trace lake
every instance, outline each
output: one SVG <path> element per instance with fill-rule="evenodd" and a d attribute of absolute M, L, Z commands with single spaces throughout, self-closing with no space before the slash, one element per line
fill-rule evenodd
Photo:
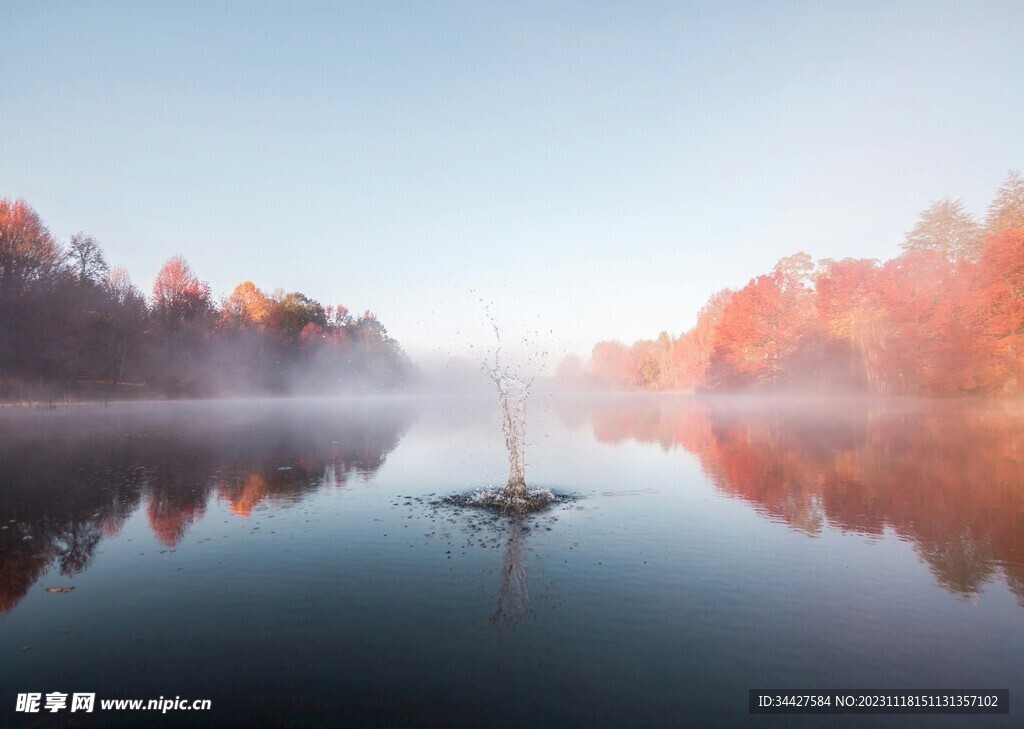
<path fill-rule="evenodd" d="M 509 468 L 495 398 L 220 401 L 0 410 L 0 724 L 18 725 L 615 727 L 632 726 L 1019 726 L 1019 716 L 751 716 L 747 712 L 748 689 L 1010 689 L 1011 707 L 1024 699 L 1024 410 L 1020 403 L 910 400 L 710 399 L 670 396 L 558 397 L 537 392 L 527 408 L 527 482 L 571 497 L 536 515 L 509 517 L 444 503 L 445 497 L 504 482 Z M 210 711 L 119 711 L 15 713 L 15 697 L 25 692 L 92 692 L 100 699 L 209 698 Z"/>

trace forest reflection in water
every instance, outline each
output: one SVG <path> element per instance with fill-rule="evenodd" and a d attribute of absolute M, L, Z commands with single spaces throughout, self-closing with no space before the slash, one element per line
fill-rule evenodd
<path fill-rule="evenodd" d="M 410 410 L 396 401 L 369 401 L 342 409 L 331 403 L 185 403 L 122 406 L 108 409 L 89 406 L 61 412 L 8 411 L 0 414 L 4 445 L 0 452 L 0 579 L 0 612 L 11 612 L 39 577 L 56 565 L 62 578 L 74 577 L 89 566 L 102 539 L 117 536 L 127 519 L 141 507 L 159 544 L 171 550 L 180 543 L 191 526 L 203 518 L 212 497 L 225 502 L 231 513 L 246 518 L 260 502 L 289 502 L 321 488 L 341 488 L 354 479 L 366 479 L 376 472 L 399 442 L 410 423 Z"/>
<path fill-rule="evenodd" d="M 538 399 L 531 424 L 526 482 L 572 496 L 539 513 L 512 515 L 456 504 L 448 497 L 505 483 L 507 458 L 494 400 L 380 400 L 181 403 L 0 411 L 0 650 L 7 658 L 0 688 L 92 686 L 110 696 L 209 696 L 219 710 L 206 724 L 323 726 L 324 715 L 351 717 L 351 725 L 391 724 L 543 726 L 659 725 L 693 711 L 696 724 L 747 726 L 746 699 L 750 686 L 1001 686 L 1019 692 L 1021 617 L 1024 604 L 1024 418 L 1010 402 L 714 399 L 660 395 Z"/>
<path fill-rule="evenodd" d="M 562 401 L 557 411 L 566 427 L 591 427 L 595 440 L 612 445 L 627 440 L 660 444 L 663 449 L 682 448 L 698 457 L 704 474 L 722 494 L 748 501 L 760 514 L 813 536 L 826 528 L 873 537 L 889 532 L 909 542 L 943 588 L 966 598 L 978 594 L 988 581 L 1003 579 L 1024 607 L 1024 405 L 1011 401 L 917 400 L 725 399 L 642 396 Z"/>
<path fill-rule="evenodd" d="M 889 533 L 911 544 L 941 587 L 964 598 L 979 594 L 989 581 L 1003 580 L 1024 606 L 1024 410 L 1019 403 L 936 400 L 832 400 L 710 399 L 664 396 L 555 399 L 558 428 L 589 430 L 598 449 L 628 440 L 687 450 L 699 459 L 704 476 L 721 494 L 749 502 L 761 516 L 813 536 L 827 529 L 873 538 Z M 232 515 L 244 519 L 262 504 L 293 503 L 316 491 L 372 478 L 409 429 L 415 408 L 398 400 L 383 399 L 339 408 L 336 403 L 193 403 L 73 408 L 65 412 L 8 411 L 0 413 L 0 484 L 0 613 L 11 612 L 43 574 L 70 579 L 88 568 L 102 540 L 118 535 L 125 522 L 140 509 L 161 548 L 174 550 L 215 499 Z M 499 535 L 505 556 L 494 624 L 513 624 L 532 613 L 524 555 L 531 523 L 511 519 L 491 524 L 485 532 Z"/>

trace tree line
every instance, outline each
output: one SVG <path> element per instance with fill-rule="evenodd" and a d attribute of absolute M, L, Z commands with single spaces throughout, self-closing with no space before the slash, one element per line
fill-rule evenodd
<path fill-rule="evenodd" d="M 407 356 L 371 311 L 356 316 L 343 306 L 325 306 L 302 293 L 279 290 L 267 294 L 247 280 L 218 302 L 182 256 L 173 256 L 161 266 L 148 297 L 133 283 L 124 267 L 110 267 L 98 242 L 86 233 L 73 234 L 66 245 L 56 240 L 35 210 L 25 201 L 0 198 L 0 399 L 18 399 L 46 393 L 74 393 L 101 386 L 171 397 L 229 394 L 360 391 L 398 388 L 412 372 Z"/>
<path fill-rule="evenodd" d="M 873 259 L 814 260 L 803 252 L 781 259 L 772 271 L 755 277 L 737 292 L 727 289 L 714 293 L 699 313 L 696 325 L 676 338 L 664 331 L 655 339 L 642 339 L 630 345 L 608 340 L 594 345 L 589 363 L 576 356 L 567 357 L 558 367 L 558 379 L 569 386 L 619 390 L 679 390 L 818 389 L 913 395 L 1015 394 L 1024 390 L 1024 177 L 1012 170 L 990 205 L 983 223 L 966 211 L 961 201 L 947 198 L 932 203 L 905 238 L 900 256 L 884 262 Z"/>

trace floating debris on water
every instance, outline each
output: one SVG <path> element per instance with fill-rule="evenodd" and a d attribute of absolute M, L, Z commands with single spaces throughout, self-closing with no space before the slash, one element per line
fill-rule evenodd
<path fill-rule="evenodd" d="M 48 593 L 70 593 L 74 589 L 73 585 L 68 587 L 49 587 L 45 588 Z"/>

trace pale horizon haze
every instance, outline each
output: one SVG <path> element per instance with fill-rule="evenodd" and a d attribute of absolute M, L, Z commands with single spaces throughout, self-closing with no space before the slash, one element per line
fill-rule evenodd
<path fill-rule="evenodd" d="M 0 197 L 26 198 L 63 242 L 80 229 L 98 238 L 111 265 L 123 265 L 146 294 L 162 261 L 180 252 L 220 298 L 241 281 L 302 292 L 324 303 L 372 310 L 414 359 L 476 355 L 494 345 L 491 315 L 508 343 L 527 339 L 552 365 L 569 352 L 585 356 L 599 339 L 631 340 L 688 329 L 710 293 L 740 286 L 800 249 L 817 258 L 892 257 L 921 210 L 939 197 L 959 197 L 979 218 L 1010 169 L 1024 169 L 1024 5 L 1018 2 L 708 3 L 655 2 L 439 3 L 27 3 L 0 1 Z"/>

